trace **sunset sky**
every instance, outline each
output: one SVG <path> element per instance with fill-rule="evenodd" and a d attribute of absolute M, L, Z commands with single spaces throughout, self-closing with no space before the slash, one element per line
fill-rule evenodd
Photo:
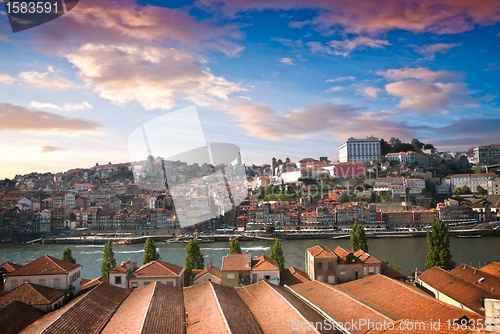
<path fill-rule="evenodd" d="M 338 145 L 349 137 L 374 136 L 388 140 L 393 136 L 405 141 L 417 138 L 426 143 L 432 143 L 441 151 L 460 151 L 476 146 L 500 142 L 500 0 L 378 0 L 261 0 L 133 1 L 81 0 L 68 14 L 43 25 L 18 33 L 12 33 L 4 5 L 0 5 L 0 53 L 0 178 L 33 172 L 57 172 L 73 168 L 129 161 L 128 137 L 140 125 L 166 113 L 189 106 L 196 105 L 207 141 L 233 143 L 240 147 L 246 164 L 270 163 L 272 157 L 296 161 L 305 157 L 338 159 Z"/>

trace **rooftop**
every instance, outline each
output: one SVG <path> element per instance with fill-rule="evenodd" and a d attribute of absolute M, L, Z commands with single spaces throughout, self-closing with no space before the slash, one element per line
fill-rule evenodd
<path fill-rule="evenodd" d="M 279 268 L 275 260 L 267 256 L 263 255 L 260 256 L 252 260 L 252 271 L 262 271 L 275 270 L 279 270 Z"/>
<path fill-rule="evenodd" d="M 310 281 L 309 275 L 302 271 L 294 267 L 290 267 L 290 268 L 284 270 L 280 272 L 280 285 L 287 285 L 289 286 Z"/>
<path fill-rule="evenodd" d="M 44 255 L 39 258 L 17 269 L 12 272 L 6 273 L 5 276 L 20 276 L 43 275 L 65 274 L 73 269 L 79 267 L 79 264 L 75 264 L 61 260 L 51 256 Z"/>
<path fill-rule="evenodd" d="M 0 309 L 0 319 L 1 329 L 3 334 L 15 334 L 20 333 L 24 329 L 41 318 L 46 314 L 39 310 L 20 301 L 13 301 Z"/>
<path fill-rule="evenodd" d="M 222 271 L 251 271 L 251 253 L 242 253 L 240 254 L 229 254 L 223 257 L 222 264 Z"/>
<path fill-rule="evenodd" d="M 142 266 L 130 275 L 129 274 L 129 278 L 158 277 L 162 277 L 179 276 L 184 269 L 185 268 L 167 262 L 159 261 L 152 261 L 147 264 Z"/>
<path fill-rule="evenodd" d="M 0 299 L 0 308 L 11 302 L 15 300 L 18 300 L 28 305 L 49 305 L 59 299 L 65 295 L 65 291 L 61 290 L 58 290 L 43 286 L 26 282 L 20 286 L 4 295 Z"/>

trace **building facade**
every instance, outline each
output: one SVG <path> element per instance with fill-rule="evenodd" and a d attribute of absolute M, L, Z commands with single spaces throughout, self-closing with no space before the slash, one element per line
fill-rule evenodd
<path fill-rule="evenodd" d="M 357 139 L 352 137 L 346 140 L 346 141 L 339 145 L 339 158 L 340 162 L 352 162 L 357 161 L 367 163 L 372 161 L 377 162 L 380 157 L 381 153 L 381 149 L 380 140 L 372 136 L 365 139 Z"/>

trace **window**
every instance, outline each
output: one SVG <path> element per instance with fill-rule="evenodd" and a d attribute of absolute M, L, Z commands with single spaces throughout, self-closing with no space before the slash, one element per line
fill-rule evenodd
<path fill-rule="evenodd" d="M 269 281 L 271 277 L 269 276 L 271 275 L 265 275 L 265 280 L 268 281 Z"/>
<path fill-rule="evenodd" d="M 317 265 L 317 270 L 322 270 L 322 262 L 318 262 Z"/>
<path fill-rule="evenodd" d="M 229 272 L 226 277 L 228 278 L 226 279 L 235 279 L 235 274 L 233 273 L 229 274 Z"/>
<path fill-rule="evenodd" d="M 374 267 L 375 266 L 371 265 L 369 267 L 369 274 L 374 274 Z"/>
<path fill-rule="evenodd" d="M 173 286 L 173 282 L 171 281 L 167 281 L 166 284 L 170 286 Z"/>
<path fill-rule="evenodd" d="M 341 270 L 340 273 L 341 276 L 345 276 L 346 272 L 345 274 L 345 270 Z"/>
<path fill-rule="evenodd" d="M 138 287 L 138 283 L 137 282 L 133 282 L 132 284 L 132 288 L 137 288 Z"/>
<path fill-rule="evenodd" d="M 61 282 L 60 278 L 55 278 L 54 281 L 54 288 L 57 289 L 61 288 Z"/>
<path fill-rule="evenodd" d="M 328 269 L 331 270 L 334 268 L 334 262 L 328 262 Z"/>
<path fill-rule="evenodd" d="M 122 277 L 120 276 L 115 276 L 115 284 L 122 284 Z"/>

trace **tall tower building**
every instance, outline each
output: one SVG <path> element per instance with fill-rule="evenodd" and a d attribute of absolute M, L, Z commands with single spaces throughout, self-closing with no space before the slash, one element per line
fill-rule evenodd
<path fill-rule="evenodd" d="M 380 139 L 371 136 L 364 139 L 357 139 L 352 137 L 346 140 L 346 141 L 339 145 L 339 158 L 340 162 L 361 162 L 366 163 L 372 161 L 376 162 L 379 160 L 381 153 L 381 148 Z"/>

